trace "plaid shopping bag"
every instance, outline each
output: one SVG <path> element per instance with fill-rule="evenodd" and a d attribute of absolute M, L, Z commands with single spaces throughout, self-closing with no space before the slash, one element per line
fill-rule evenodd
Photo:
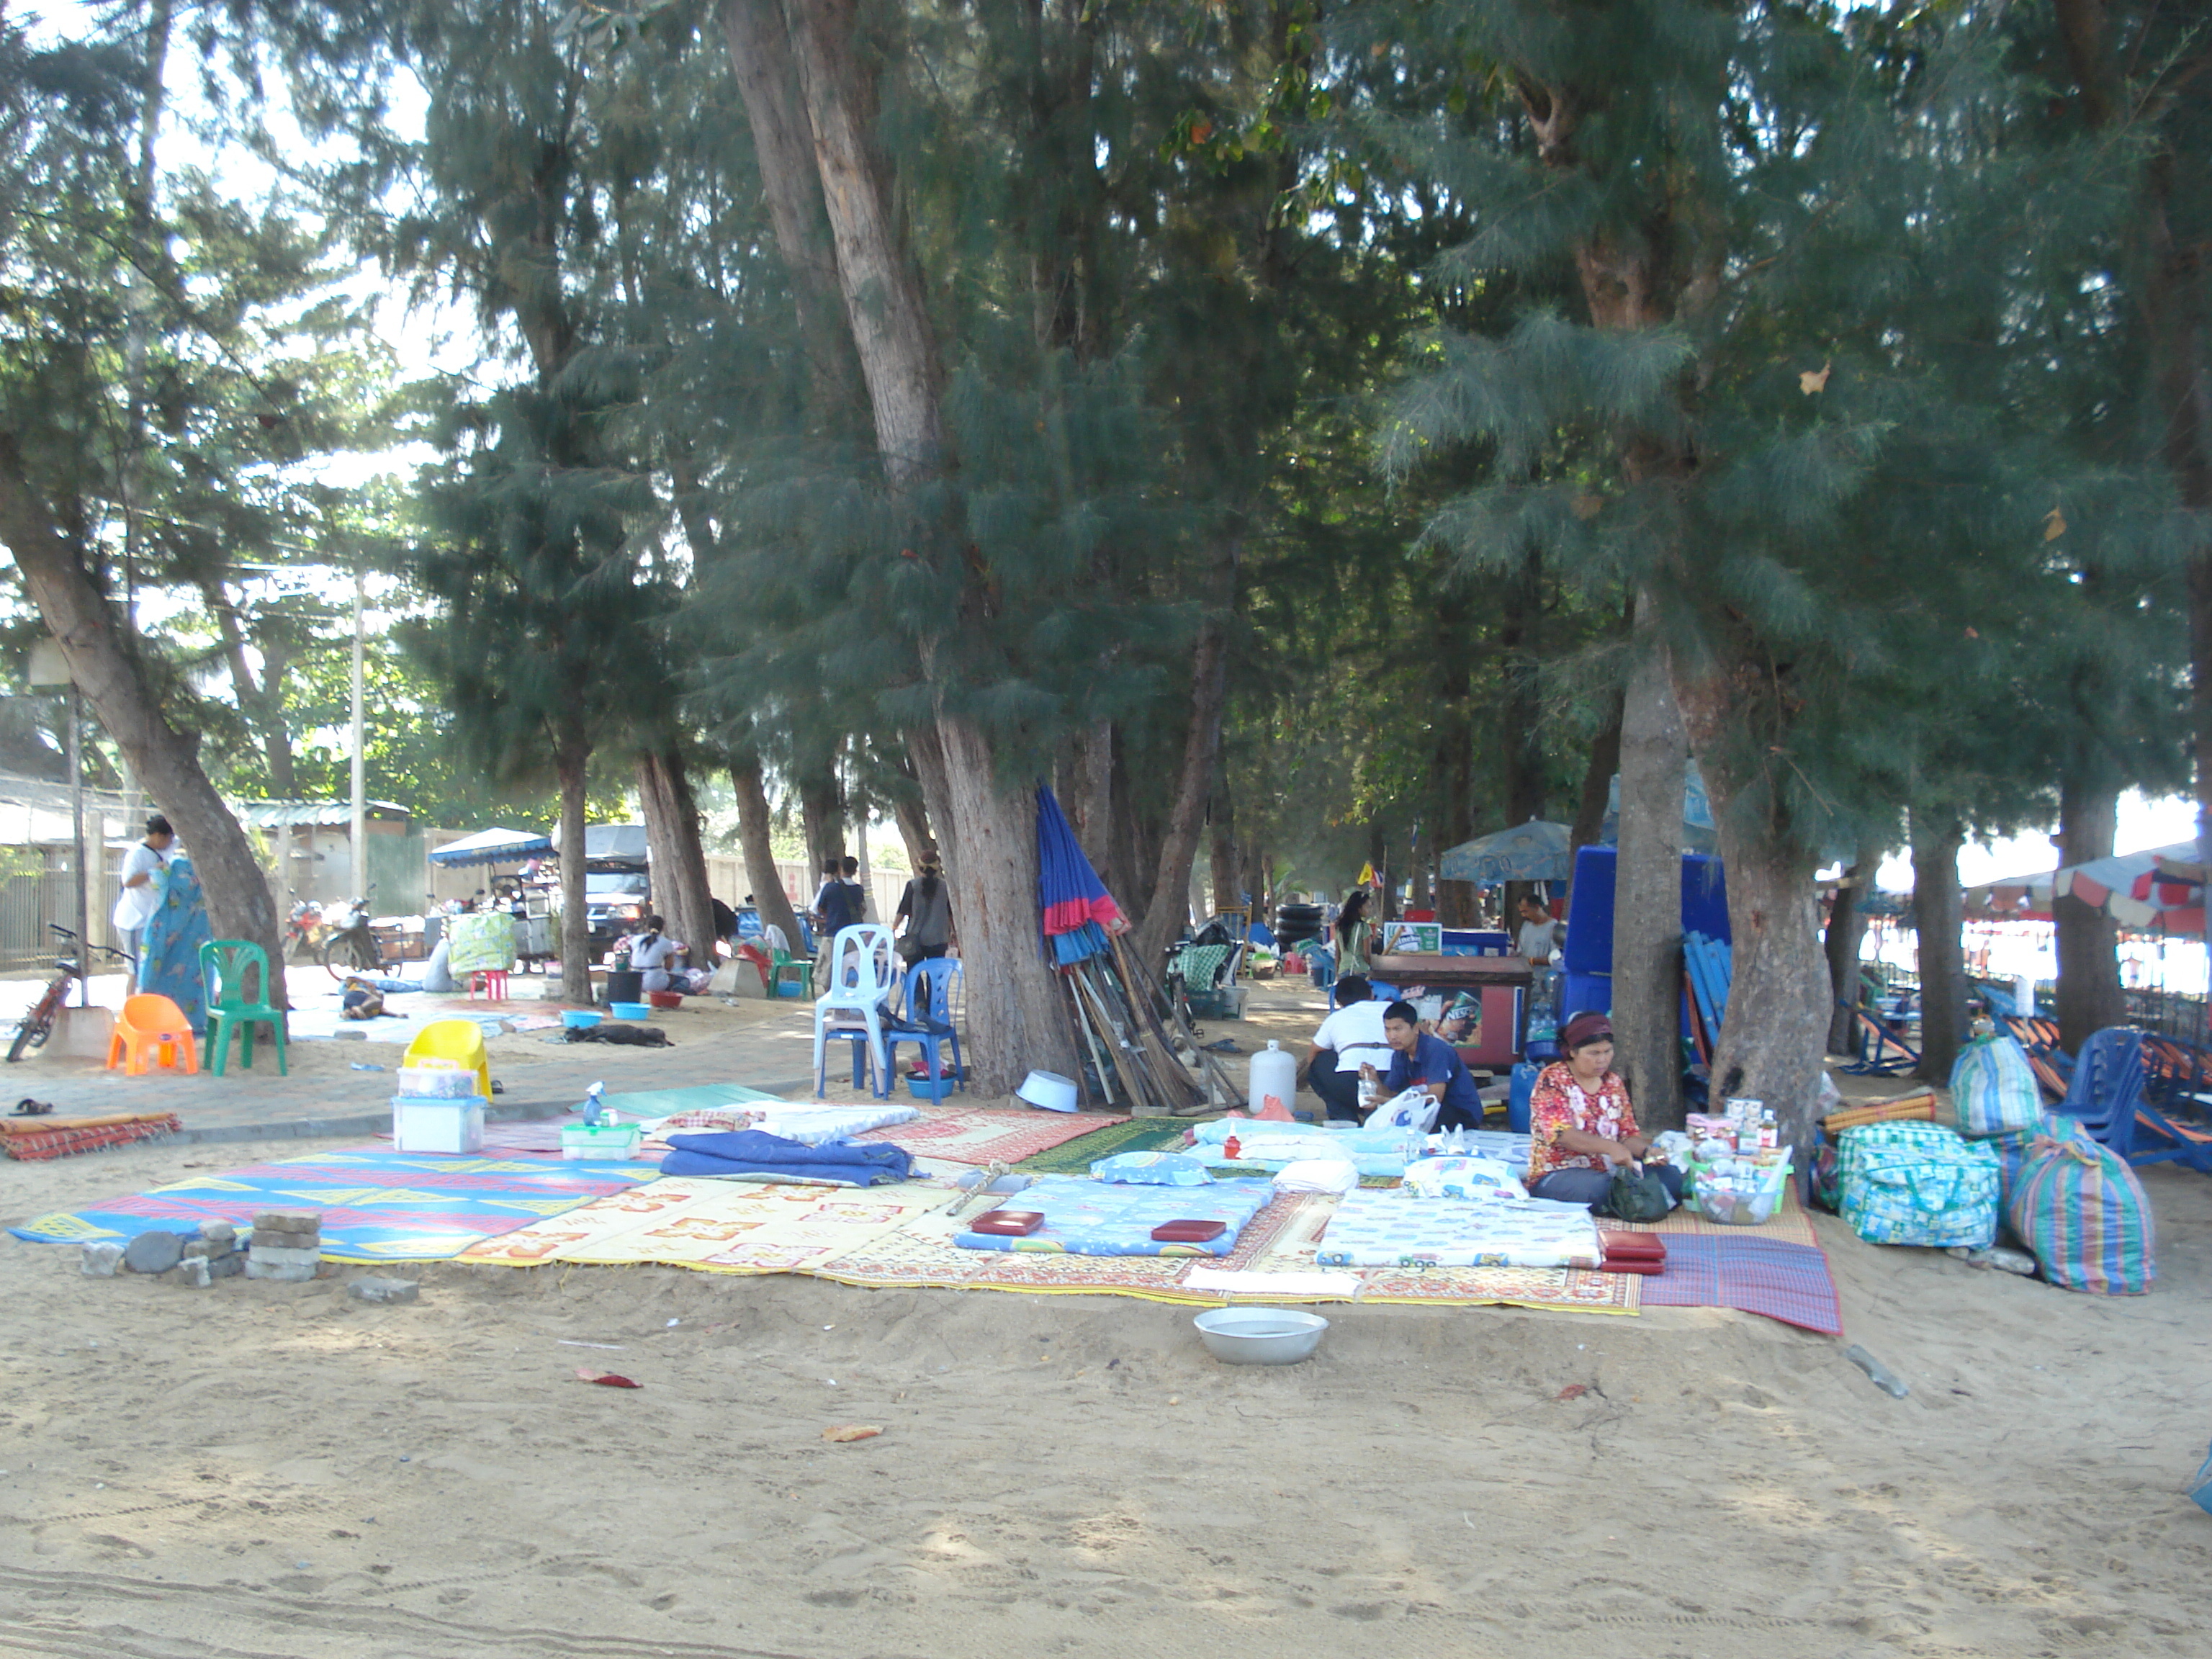
<path fill-rule="evenodd" d="M 1995 1150 L 1935 1123 L 1910 1121 L 1871 1124 L 1844 1132 L 1837 1162 L 1841 1215 L 1866 1243 L 1933 1247 L 1988 1247 L 1995 1239 L 2000 1211 L 2000 1160 Z"/>

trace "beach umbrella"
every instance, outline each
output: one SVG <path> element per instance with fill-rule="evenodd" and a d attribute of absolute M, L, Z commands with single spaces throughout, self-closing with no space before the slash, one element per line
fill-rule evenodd
<path fill-rule="evenodd" d="M 1129 924 L 1089 860 L 1048 786 L 1036 790 L 1036 830 L 1039 860 L 1038 896 L 1042 933 L 1052 944 L 1058 963 L 1063 967 L 1108 951 L 1109 933 L 1125 931 Z"/>
<path fill-rule="evenodd" d="M 2052 879 L 2052 892 L 2105 910 L 2125 928 L 2195 935 L 2204 931 L 2204 871 L 2197 864 L 2197 843 L 2192 841 L 2157 848 L 2117 855 L 2060 869 Z"/>
<path fill-rule="evenodd" d="M 1531 818 L 1527 823 L 1455 846 L 1441 854 L 1437 872 L 1441 878 L 1488 884 L 1508 882 L 1565 881 L 1571 878 L 1569 825 Z"/>
<path fill-rule="evenodd" d="M 441 866 L 454 867 L 520 861 L 552 848 L 551 838 L 543 834 L 495 827 L 453 842 L 428 854 L 429 862 Z"/>

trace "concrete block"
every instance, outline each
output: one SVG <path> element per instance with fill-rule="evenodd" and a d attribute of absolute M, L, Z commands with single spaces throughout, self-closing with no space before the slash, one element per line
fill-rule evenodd
<path fill-rule="evenodd" d="M 131 1272 L 156 1275 L 175 1267 L 182 1258 L 185 1240 L 182 1235 L 165 1231 L 154 1231 L 137 1235 L 125 1246 L 122 1256 L 123 1266 Z"/>
<path fill-rule="evenodd" d="M 255 1215 L 252 1225 L 257 1235 L 264 1231 L 283 1232 L 319 1232 L 321 1212 L 268 1212 Z"/>
<path fill-rule="evenodd" d="M 234 1251 L 209 1259 L 208 1267 L 210 1277 L 218 1279 L 237 1276 L 243 1273 L 248 1258 L 243 1252 Z"/>
<path fill-rule="evenodd" d="M 381 1276 L 366 1276 L 352 1280 L 348 1287 L 348 1293 L 355 1298 L 367 1303 L 386 1304 L 414 1303 L 419 1300 L 420 1286 L 416 1281 Z"/>
<path fill-rule="evenodd" d="M 193 1288 L 208 1288 L 212 1281 L 210 1263 L 204 1257 L 194 1257 L 181 1261 L 171 1277 L 177 1284 Z"/>
<path fill-rule="evenodd" d="M 249 1252 L 249 1259 L 252 1263 L 271 1267 L 283 1266 L 302 1266 L 312 1269 L 321 1258 L 319 1249 L 272 1247 L 263 1244 L 257 1237 Z"/>
<path fill-rule="evenodd" d="M 238 1231 L 232 1224 L 219 1222 L 205 1221 L 198 1224 L 198 1232 L 201 1238 L 228 1249 L 234 1246 Z"/>
<path fill-rule="evenodd" d="M 306 1282 L 316 1278 L 316 1269 L 311 1266 L 264 1264 L 248 1257 L 245 1269 L 245 1276 L 250 1279 L 262 1279 L 283 1282 Z"/>
<path fill-rule="evenodd" d="M 67 1006 L 57 1012 L 55 1024 L 43 1051 L 48 1055 L 76 1060 L 89 1060 L 104 1063 L 107 1058 L 113 1033 L 114 1011 L 109 1008 Z"/>
<path fill-rule="evenodd" d="M 124 1244 L 117 1241 L 86 1242 L 82 1248 L 82 1272 L 88 1276 L 113 1277 L 116 1273 L 124 1257 Z"/>

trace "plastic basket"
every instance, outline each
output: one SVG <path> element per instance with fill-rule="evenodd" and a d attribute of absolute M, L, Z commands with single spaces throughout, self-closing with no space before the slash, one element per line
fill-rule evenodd
<path fill-rule="evenodd" d="M 1692 1212 L 1720 1224 L 1748 1226 L 1764 1224 L 1782 1206 L 1791 1170 L 1791 1148 L 1784 1147 L 1774 1164 L 1753 1166 L 1748 1159 L 1693 1160 L 1686 1166 L 1683 1204 Z"/>
<path fill-rule="evenodd" d="M 564 1127 L 560 1132 L 562 1158 L 572 1161 L 592 1160 L 625 1161 L 630 1158 L 643 1138 L 643 1130 L 636 1125 Z"/>

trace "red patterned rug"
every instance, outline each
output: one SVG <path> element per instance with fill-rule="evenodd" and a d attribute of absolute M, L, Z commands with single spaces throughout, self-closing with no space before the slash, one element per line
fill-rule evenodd
<path fill-rule="evenodd" d="M 963 1107 L 924 1106 L 920 1119 L 866 1133 L 857 1139 L 896 1144 L 919 1156 L 973 1165 L 1018 1162 L 1101 1128 L 1127 1121 L 1125 1115 L 1083 1113 L 1064 1114 L 1030 1109 L 1018 1111 Z"/>

